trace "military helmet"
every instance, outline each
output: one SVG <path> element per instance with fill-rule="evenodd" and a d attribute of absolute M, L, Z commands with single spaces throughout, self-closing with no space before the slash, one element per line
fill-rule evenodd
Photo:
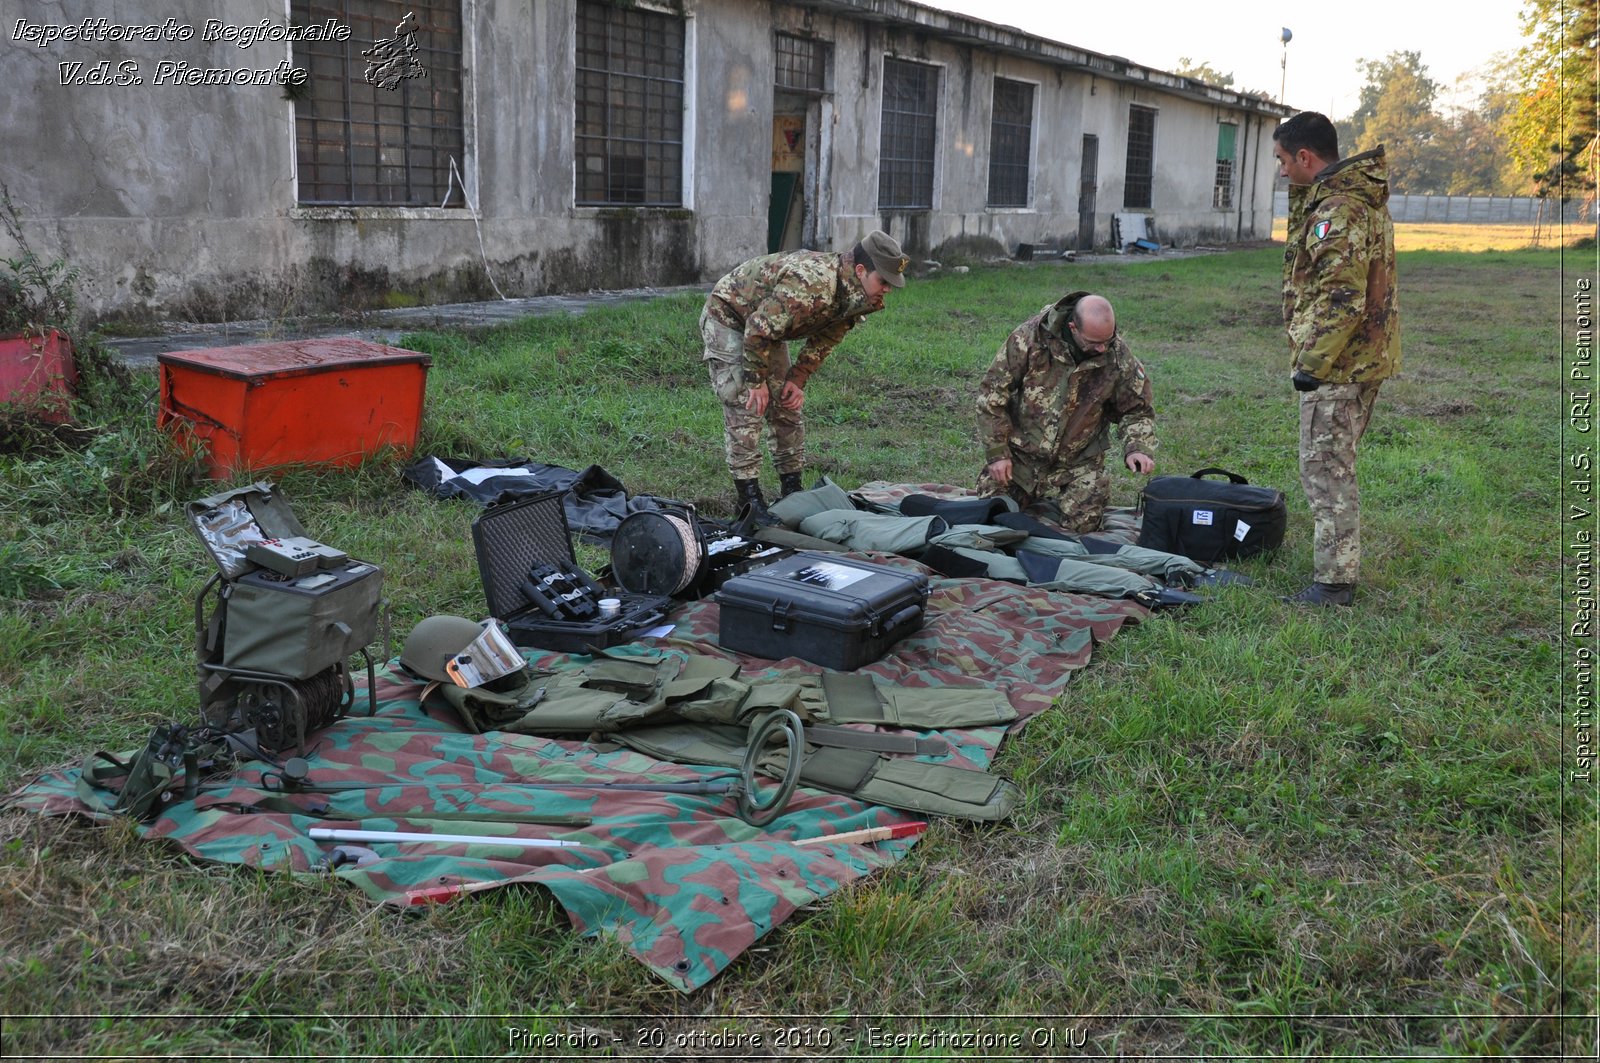
<path fill-rule="evenodd" d="M 405 641 L 400 658 L 401 665 L 418 676 L 442 682 L 449 682 L 450 678 L 446 671 L 446 663 L 473 642 L 483 630 L 480 623 L 463 617 L 450 615 L 436 615 L 425 618 L 416 625 Z"/>

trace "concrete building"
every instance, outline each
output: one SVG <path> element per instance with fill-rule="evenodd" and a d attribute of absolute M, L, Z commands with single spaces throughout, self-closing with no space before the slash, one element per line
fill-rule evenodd
<path fill-rule="evenodd" d="M 0 114 L 1 178 L 24 216 L 24 234 L 37 251 L 80 268 L 83 307 L 95 320 L 169 318 L 207 321 L 592 289 L 702 282 L 752 254 L 801 246 L 842 249 L 875 227 L 891 231 L 914 256 L 1014 254 L 1020 244 L 1089 248 L 1123 238 L 1147 216 L 1160 243 L 1222 243 L 1270 236 L 1274 167 L 1267 137 L 1285 110 L 1265 100 L 902 0 L 176 0 L 149 17 L 95 0 L 43 0 L 8 18 L 0 70 L 11 104 Z"/>

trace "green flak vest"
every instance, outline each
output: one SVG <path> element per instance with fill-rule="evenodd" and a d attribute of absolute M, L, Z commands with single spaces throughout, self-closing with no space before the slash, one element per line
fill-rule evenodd
<path fill-rule="evenodd" d="M 640 647 L 607 651 L 580 668 L 557 673 L 526 673 L 521 685 L 509 691 L 470 690 L 449 684 L 438 687 L 470 728 L 536 734 L 598 734 L 650 756 L 677 763 L 738 768 L 744 760 L 750 728 L 773 711 L 792 710 L 806 723 L 806 750 L 801 783 L 895 808 L 988 821 L 1004 818 L 1018 799 L 1016 787 L 986 772 L 912 758 L 946 754 L 950 746 L 943 737 L 860 730 L 842 725 L 857 723 L 926 730 L 1005 725 L 1017 715 L 1002 693 L 986 686 L 911 688 L 879 683 L 865 675 L 839 673 L 747 681 L 736 679 L 737 664 L 677 650 L 663 651 Z M 759 763 L 763 771 L 780 778 L 787 768 L 787 749 L 767 753 Z"/>
<path fill-rule="evenodd" d="M 605 651 L 580 668 L 557 672 L 518 672 L 518 685 L 502 692 L 440 684 L 438 688 L 472 731 L 500 730 L 534 734 L 606 733 L 673 720 L 742 725 L 761 714 L 782 709 L 794 710 L 805 722 L 825 725 L 863 723 L 927 730 L 1008 724 L 1017 714 L 1000 692 L 987 686 L 919 688 L 880 684 L 868 676 L 839 673 L 784 679 L 737 680 L 737 663 L 676 650 Z"/>

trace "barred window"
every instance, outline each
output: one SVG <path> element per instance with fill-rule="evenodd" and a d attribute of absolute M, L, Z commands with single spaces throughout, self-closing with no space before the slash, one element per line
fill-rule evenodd
<path fill-rule="evenodd" d="M 994 96 L 991 129 L 989 167 L 988 205 L 992 207 L 1026 207 L 1028 202 L 1034 85 L 997 77 L 994 81 Z"/>
<path fill-rule="evenodd" d="M 879 208 L 927 209 L 932 207 L 938 77 L 937 67 L 886 58 L 884 62 L 879 201 Z"/>
<path fill-rule="evenodd" d="M 825 91 L 827 86 L 827 66 L 831 48 L 828 42 L 781 33 L 777 33 L 775 45 L 775 83 L 778 88 L 819 93 Z"/>
<path fill-rule="evenodd" d="M 309 72 L 304 96 L 295 100 L 296 155 L 300 204 L 463 206 L 460 180 L 451 181 L 451 160 L 464 167 L 462 88 L 462 29 L 460 0 L 292 0 L 291 21 L 296 26 L 320 25 L 329 20 L 352 29 L 348 41 L 298 41 L 292 44 L 295 64 Z M 363 52 L 399 39 L 416 45 L 403 56 L 408 60 L 405 76 L 389 80 L 368 76 L 373 64 Z"/>
<path fill-rule="evenodd" d="M 1128 209 L 1149 209 L 1152 205 L 1153 163 L 1156 109 L 1135 105 L 1130 106 L 1125 178 L 1124 207 Z"/>
<path fill-rule="evenodd" d="M 594 0 L 580 0 L 577 10 L 575 135 L 576 201 L 578 205 L 680 206 L 682 197 L 685 22 L 682 18 L 636 8 L 625 8 Z"/>
<path fill-rule="evenodd" d="M 1235 145 L 1238 123 L 1219 123 L 1219 128 L 1213 201 L 1214 208 L 1229 209 L 1233 206 L 1233 186 L 1236 154 Z"/>

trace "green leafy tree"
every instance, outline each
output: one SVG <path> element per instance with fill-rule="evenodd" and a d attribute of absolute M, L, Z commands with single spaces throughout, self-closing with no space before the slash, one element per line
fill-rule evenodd
<path fill-rule="evenodd" d="M 1597 167 L 1597 88 L 1596 51 L 1600 38 L 1600 13 L 1592 0 L 1526 0 L 1521 19 L 1527 43 L 1517 52 L 1511 67 L 1523 91 L 1519 100 L 1503 119 L 1502 129 L 1515 169 L 1539 195 L 1594 196 Z"/>
<path fill-rule="evenodd" d="M 1342 153 L 1364 152 L 1382 144 L 1385 148 L 1391 187 L 1399 192 L 1415 194 L 1444 193 L 1448 188 L 1452 166 L 1446 147 L 1449 126 L 1434 108 L 1439 86 L 1429 76 L 1418 51 L 1394 51 L 1381 60 L 1361 60 L 1361 66 L 1366 78 L 1355 113 L 1340 128 Z"/>
<path fill-rule="evenodd" d="M 1445 192 L 1454 195 L 1513 195 L 1525 192 L 1526 181 L 1518 179 L 1507 149 L 1504 130 L 1505 118 L 1520 100 L 1520 94 L 1504 80 L 1491 80 L 1480 92 L 1473 106 L 1456 110 L 1448 118 L 1440 150 L 1450 165 Z"/>
<path fill-rule="evenodd" d="M 1234 86 L 1234 75 L 1230 73 L 1223 73 L 1214 68 L 1209 62 L 1194 62 L 1190 57 L 1180 57 L 1178 66 L 1174 73 L 1199 80 L 1216 87 L 1229 88 Z"/>

